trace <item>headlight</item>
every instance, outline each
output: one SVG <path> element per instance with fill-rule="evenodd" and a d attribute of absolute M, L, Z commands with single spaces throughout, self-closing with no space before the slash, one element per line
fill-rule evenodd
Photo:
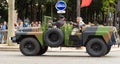
<path fill-rule="evenodd" d="M 14 36 L 15 37 L 11 37 L 11 40 L 14 42 L 16 42 L 17 38 Z"/>

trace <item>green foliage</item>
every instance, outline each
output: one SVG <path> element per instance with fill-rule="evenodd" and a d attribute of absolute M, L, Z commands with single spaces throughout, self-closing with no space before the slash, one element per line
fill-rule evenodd
<path fill-rule="evenodd" d="M 114 8 L 116 0 L 102 0 L 103 4 L 102 11 L 104 11 L 104 14 L 108 14 L 106 13 L 111 12 L 113 13 L 115 10 L 115 8 Z"/>
<path fill-rule="evenodd" d="M 58 0 L 15 0 L 16 2 L 16 8 L 19 14 L 18 13 L 18 17 L 22 17 L 24 19 L 25 17 L 29 17 L 31 20 L 35 20 L 39 18 L 41 19 L 39 20 L 43 19 L 44 14 L 45 15 L 48 16 L 57 17 L 58 15 L 56 12 L 58 11 L 55 9 L 55 5 L 57 1 L 60 1 Z M 95 21 L 95 18 L 93 17 L 98 17 L 98 15 L 101 15 L 102 17 L 100 18 L 104 17 L 102 15 L 107 15 L 109 11 L 110 12 L 114 13 L 115 11 L 115 7 L 114 9 L 115 3 L 117 0 L 92 0 L 92 2 L 90 6 L 88 7 L 81 8 L 81 15 L 86 22 L 91 21 L 91 22 Z M 62 0 L 65 1 L 67 4 L 66 14 L 64 14 L 67 20 L 70 21 L 68 20 L 73 21 L 76 17 L 76 1 L 78 0 Z M 94 15 L 96 12 L 96 16 Z"/>
<path fill-rule="evenodd" d="M 6 1 L 7 0 L 0 0 L 0 17 L 1 15 L 0 23 L 4 21 L 4 20 L 7 21 L 8 19 L 8 5 Z"/>
<path fill-rule="evenodd" d="M 47 15 L 45 16 L 50 16 L 51 14 L 51 12 L 56 12 L 55 5 L 54 7 L 55 3 L 59 0 L 15 0 L 16 6 L 15 8 L 19 14 L 18 15 L 19 18 L 23 19 L 27 17 L 31 18 L 30 19 L 30 20 L 35 21 L 37 19 L 38 20 L 42 20 L 43 17 L 41 16 Z M 70 0 L 63 0 L 67 2 L 68 1 Z M 53 14 L 55 16 L 58 14 L 55 14 L 57 13 Z"/>

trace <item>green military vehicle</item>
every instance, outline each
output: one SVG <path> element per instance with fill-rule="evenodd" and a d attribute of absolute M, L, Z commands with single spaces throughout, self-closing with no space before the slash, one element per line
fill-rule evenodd
<path fill-rule="evenodd" d="M 116 44 L 116 37 L 114 27 L 110 26 L 93 26 L 87 27 L 82 31 L 78 32 L 74 35 L 71 35 L 71 34 L 73 27 L 72 25 L 66 24 L 60 28 L 53 27 L 49 27 L 47 24 L 43 24 L 45 25 L 40 28 L 26 28 L 18 29 L 16 32 L 15 36 L 11 38 L 13 42 L 15 42 L 19 44 L 20 44 L 20 51 L 24 54 L 22 55 L 29 56 L 41 55 L 44 54 L 47 50 L 49 45 L 49 47 L 79 47 L 83 46 L 86 47 L 86 50 L 89 55 L 95 57 L 99 57 L 104 56 L 109 53 L 112 45 Z"/>

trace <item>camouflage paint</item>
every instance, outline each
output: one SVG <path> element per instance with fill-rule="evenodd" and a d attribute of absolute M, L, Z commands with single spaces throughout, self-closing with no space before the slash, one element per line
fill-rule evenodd
<path fill-rule="evenodd" d="M 22 28 L 17 31 L 16 34 L 21 35 L 32 35 L 36 37 L 42 46 L 43 45 L 44 45 L 43 37 L 43 33 L 42 28 L 33 27 L 31 28 Z"/>
<path fill-rule="evenodd" d="M 95 34 L 96 35 L 102 35 L 104 39 L 106 42 L 107 43 L 109 43 L 110 38 L 111 40 L 113 29 L 112 31 L 112 27 L 108 26 L 98 26 L 97 30 Z"/>
<path fill-rule="evenodd" d="M 107 26 L 91 26 L 93 27 L 88 27 L 84 30 L 82 36 L 83 34 L 83 42 L 84 44 L 87 39 L 89 37 L 87 36 L 94 35 L 92 36 L 97 35 L 101 36 L 102 35 L 107 44 L 108 43 L 109 43 L 113 34 L 114 30 L 113 32 L 113 27 Z M 43 33 L 46 29 L 46 27 L 43 31 L 43 28 L 26 28 L 24 29 L 20 29 L 17 33 L 17 34 L 22 35 L 34 35 L 36 38 L 37 36 L 37 38 L 42 46 L 43 44 L 44 46 L 44 42 L 43 39 L 44 41 L 43 37 Z M 67 46 L 71 46 L 72 44 L 73 43 L 69 41 L 69 37 L 72 31 L 73 27 L 72 25 L 66 24 L 65 25 L 61 27 L 61 29 L 64 33 L 64 37 L 65 35 L 64 40 L 64 45 Z"/>
<path fill-rule="evenodd" d="M 36 36 L 42 46 L 44 45 L 43 36 L 43 31 L 41 34 L 37 35 Z"/>
<path fill-rule="evenodd" d="M 44 41 L 43 37 L 43 33 L 42 28 L 39 28 L 39 30 L 40 34 L 37 34 L 35 35 L 39 41 L 42 46 L 44 45 L 44 43 L 43 39 Z"/>
<path fill-rule="evenodd" d="M 83 45 L 87 43 L 86 42 L 88 41 L 89 36 L 94 36 L 97 30 L 97 26 L 92 26 L 90 27 L 86 27 L 86 28 L 82 33 L 82 37 Z"/>
<path fill-rule="evenodd" d="M 73 27 L 72 25 L 66 24 L 62 26 L 61 29 L 64 33 L 64 44 L 67 46 L 69 46 L 73 43 L 70 43 L 69 38 L 70 35 L 72 31 Z"/>

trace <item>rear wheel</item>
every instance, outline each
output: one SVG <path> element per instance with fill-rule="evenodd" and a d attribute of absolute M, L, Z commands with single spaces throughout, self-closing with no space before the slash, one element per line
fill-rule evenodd
<path fill-rule="evenodd" d="M 41 51 L 41 47 L 38 41 L 34 38 L 28 37 L 30 38 L 25 38 L 21 41 L 20 46 L 20 50 L 24 55 L 29 56 L 34 56 L 38 54 L 39 52 L 40 49 Z"/>
<path fill-rule="evenodd" d="M 92 39 L 87 43 L 86 48 L 87 51 L 90 56 L 97 57 L 104 56 L 107 51 L 107 46 L 102 39 L 97 38 L 93 38 L 95 39 Z"/>

